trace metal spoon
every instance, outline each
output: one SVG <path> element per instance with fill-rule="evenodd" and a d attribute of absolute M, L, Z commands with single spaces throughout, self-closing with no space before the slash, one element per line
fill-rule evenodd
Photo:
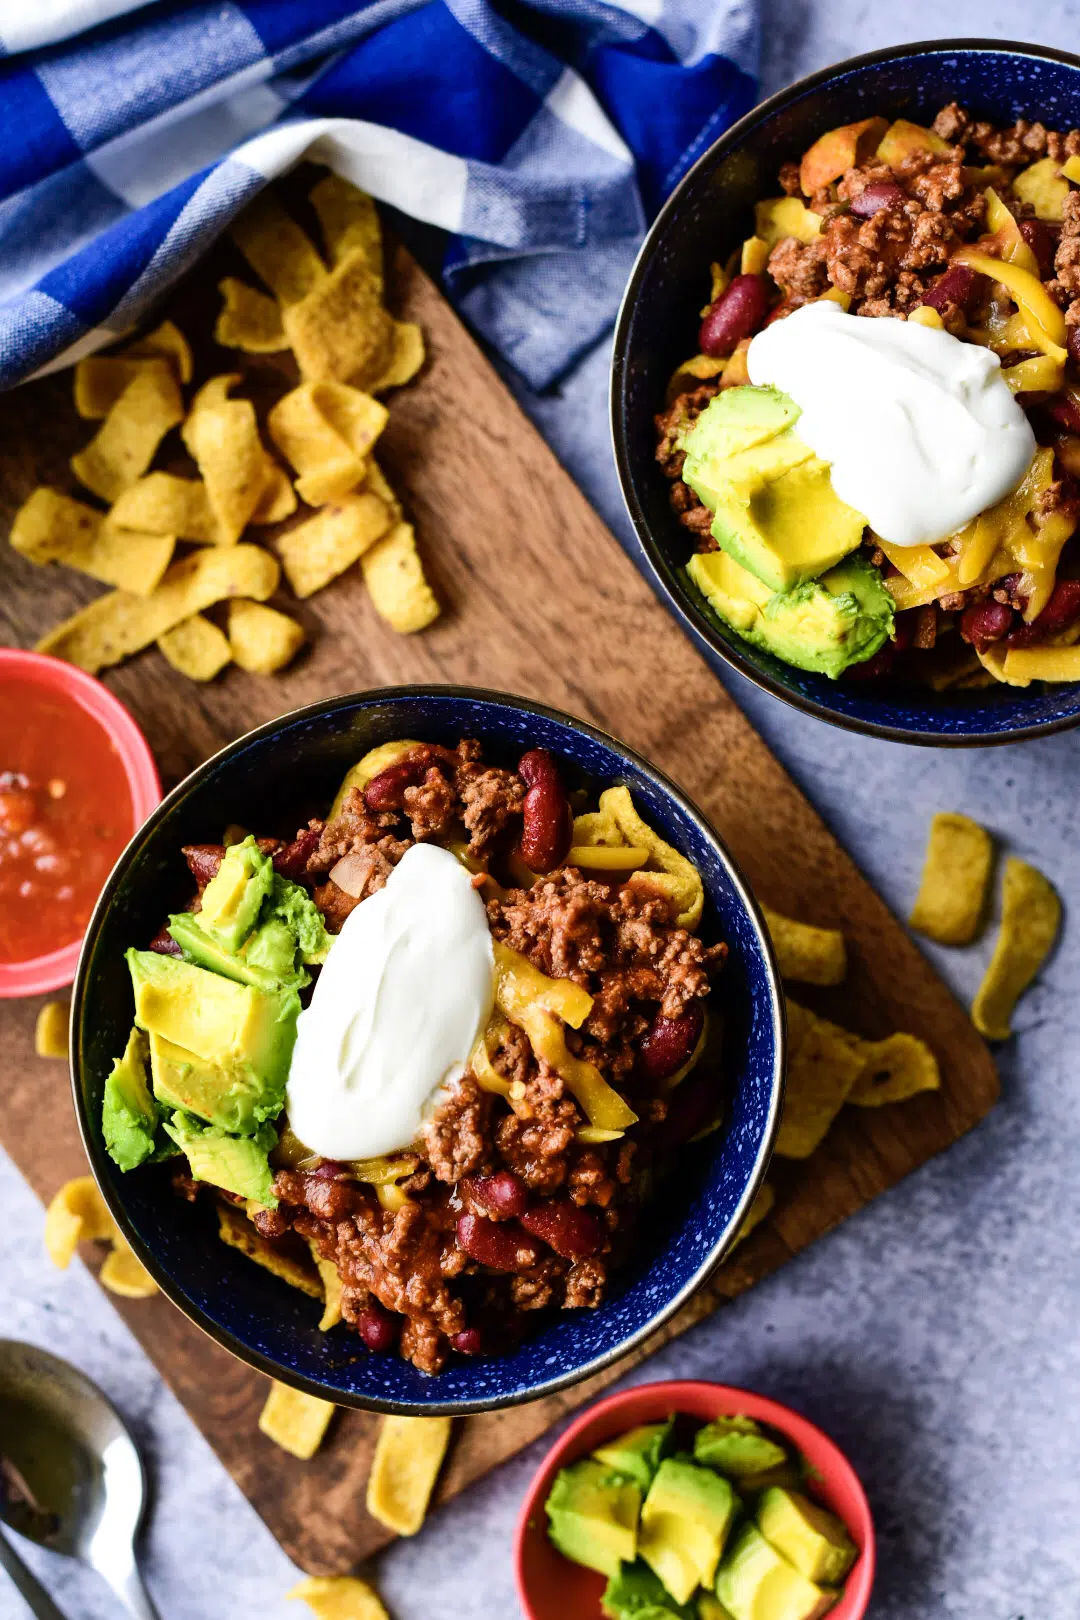
<path fill-rule="evenodd" d="M 64 1361 L 37 1347 L 11 1340 L 0 1340 L 0 1521 L 44 1547 L 79 1560 L 98 1571 L 136 1620 L 160 1620 L 137 1571 L 134 1543 L 146 1505 L 146 1478 L 136 1445 L 115 1408 L 87 1377 Z"/>

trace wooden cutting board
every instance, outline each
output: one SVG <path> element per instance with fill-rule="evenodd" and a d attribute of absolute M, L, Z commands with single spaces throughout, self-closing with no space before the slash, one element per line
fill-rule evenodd
<path fill-rule="evenodd" d="M 998 1080 L 988 1051 L 951 995 L 670 618 L 523 414 L 432 283 L 400 248 L 390 278 L 392 304 L 425 329 L 431 357 L 419 379 L 395 397 L 379 457 L 415 520 L 445 615 L 421 637 L 397 637 L 375 615 L 355 570 L 307 603 L 281 602 L 311 630 L 312 648 L 283 676 L 259 679 L 232 669 L 209 687 L 188 683 L 153 650 L 105 677 L 150 737 L 167 789 L 221 744 L 286 710 L 335 693 L 402 682 L 459 682 L 495 687 L 549 702 L 610 730 L 667 770 L 714 821 L 760 897 L 779 910 L 846 931 L 853 959 L 848 984 L 814 1001 L 820 1010 L 871 1036 L 904 1027 L 925 1037 L 941 1057 L 943 1090 L 885 1110 L 846 1110 L 821 1151 L 808 1164 L 777 1166 L 777 1212 L 661 1334 L 615 1369 L 548 1400 L 462 1422 L 438 1494 L 445 1500 L 525 1445 L 632 1365 L 754 1283 L 959 1137 L 985 1115 L 998 1097 Z M 291 1558 L 313 1574 L 345 1573 L 391 1537 L 364 1512 L 364 1485 L 378 1418 L 354 1412 L 340 1414 L 320 1455 L 304 1465 L 277 1449 L 255 1427 L 267 1382 L 217 1347 L 162 1298 L 113 1303 Z M 33 1057 L 32 1034 L 38 1002 L 0 1003 L 0 1140 L 43 1201 L 69 1176 L 85 1170 L 63 1067 Z M 73 414 L 70 372 L 0 397 L 0 533 L 33 486 L 44 481 L 77 492 L 66 459 L 93 431 Z M 0 642 L 27 646 L 99 589 L 76 573 L 33 567 L 4 546 L 0 548 Z M 189 331 L 210 329 L 217 275 L 242 268 L 220 247 L 166 309 Z M 252 360 L 253 381 L 280 382 L 281 357 Z M 208 344 L 201 373 L 229 368 L 229 358 Z"/>

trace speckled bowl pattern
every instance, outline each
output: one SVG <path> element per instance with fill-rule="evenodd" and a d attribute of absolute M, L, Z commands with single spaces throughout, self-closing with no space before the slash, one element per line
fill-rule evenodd
<path fill-rule="evenodd" d="M 238 740 L 182 781 L 144 825 L 118 862 L 89 924 L 74 991 L 72 1073 L 76 1111 L 91 1164 L 113 1215 L 170 1300 L 218 1341 L 260 1371 L 343 1405 L 417 1414 L 472 1412 L 513 1404 L 571 1385 L 618 1358 L 674 1312 L 718 1264 L 765 1173 L 782 1098 L 783 1018 L 775 965 L 755 903 L 715 832 L 672 782 L 614 739 L 556 711 L 494 693 L 437 687 L 393 689 L 338 697 L 289 714 Z M 320 1335 L 317 1305 L 219 1242 L 210 1201 L 188 1205 L 171 1191 L 167 1169 L 121 1174 L 105 1152 L 99 1126 L 104 1081 L 130 1030 L 133 1008 L 124 950 L 153 936 L 168 911 L 184 904 L 191 887 L 179 850 L 185 843 L 217 840 L 230 821 L 264 832 L 289 834 L 311 814 L 324 814 L 346 769 L 375 745 L 404 735 L 453 745 L 462 736 L 479 737 L 489 758 L 510 765 L 529 747 L 546 746 L 558 756 L 572 785 L 628 785 L 641 814 L 700 868 L 708 897 L 701 935 L 727 941 L 730 955 L 717 989 L 725 1020 L 726 1121 L 721 1131 L 690 1148 L 642 1227 L 640 1260 L 620 1278 L 598 1310 L 561 1313 L 504 1359 L 453 1358 L 443 1374 L 428 1378 L 395 1355 L 373 1356 L 345 1327 Z"/>
<path fill-rule="evenodd" d="M 845 728 L 910 743 L 957 745 L 1005 743 L 1068 728 L 1080 722 L 1080 684 L 935 693 L 908 680 L 835 681 L 792 668 L 746 642 L 714 615 L 684 573 L 694 542 L 668 505 L 668 482 L 655 461 L 654 414 L 662 407 L 667 380 L 680 362 L 693 352 L 710 262 L 723 257 L 752 231 L 754 201 L 777 192 L 780 163 L 798 156 L 823 131 L 876 112 L 928 123 L 941 105 L 955 99 L 977 116 L 1006 124 L 1023 115 L 1063 130 L 1080 125 L 1080 57 L 1036 46 L 990 41 L 931 41 L 857 56 L 795 83 L 745 116 L 707 151 L 672 194 L 646 238 L 627 287 L 616 330 L 611 387 L 612 432 L 621 485 L 646 565 L 682 626 L 716 670 L 730 665 L 774 696 Z"/>

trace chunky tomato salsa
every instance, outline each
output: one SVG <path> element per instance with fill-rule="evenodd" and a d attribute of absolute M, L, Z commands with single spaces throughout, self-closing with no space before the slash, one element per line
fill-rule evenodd
<path fill-rule="evenodd" d="M 105 879 L 134 829 L 134 812 L 129 784 L 122 760 L 102 724 L 72 698 L 17 678 L 5 678 L 0 686 L 0 964 L 31 961 L 79 940 Z"/>

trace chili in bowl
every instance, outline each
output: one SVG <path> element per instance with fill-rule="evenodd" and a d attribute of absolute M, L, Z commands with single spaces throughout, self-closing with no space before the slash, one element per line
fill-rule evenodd
<path fill-rule="evenodd" d="M 468 1411 L 519 1401 L 588 1376 L 666 1318 L 722 1256 L 766 1166 L 779 1103 L 780 1011 L 772 959 L 754 905 L 714 832 L 668 781 L 612 739 L 537 705 L 460 689 L 404 689 L 317 704 L 238 741 L 180 785 L 130 849 L 93 918 L 76 987 L 73 1066 L 77 1111 L 93 1165 L 120 1225 L 168 1294 L 228 1347 L 271 1374 L 342 1403 L 405 1411 Z"/>

